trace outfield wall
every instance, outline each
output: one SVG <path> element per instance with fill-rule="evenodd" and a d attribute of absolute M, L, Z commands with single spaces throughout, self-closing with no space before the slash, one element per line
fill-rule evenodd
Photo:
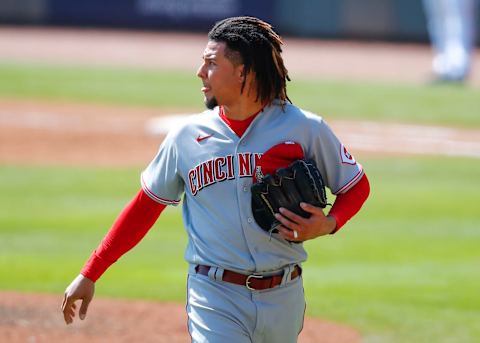
<path fill-rule="evenodd" d="M 242 15 L 255 15 L 273 23 L 279 32 L 283 35 L 330 38 L 346 38 L 407 41 L 428 41 L 426 23 L 421 0 L 200 0 L 84 0 L 76 2 L 65 0 L 0 0 L 0 23 L 11 24 L 110 27 L 161 30 L 205 31 L 216 21 L 229 16 Z M 480 22 L 477 26 L 477 41 L 480 41 Z"/>

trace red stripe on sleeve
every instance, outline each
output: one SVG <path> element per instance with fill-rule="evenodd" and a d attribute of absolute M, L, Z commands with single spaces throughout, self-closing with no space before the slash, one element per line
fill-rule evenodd
<path fill-rule="evenodd" d="M 347 192 L 337 195 L 336 199 L 328 215 L 335 217 L 337 225 L 335 229 L 332 234 L 336 232 L 349 220 L 358 212 L 368 197 L 370 193 L 370 185 L 368 180 L 365 173 L 362 178 L 351 188 Z"/>
<path fill-rule="evenodd" d="M 163 210 L 167 206 L 157 202 L 152 199 L 141 189 L 136 196 L 131 201 L 123 210 L 118 217 L 111 228 L 95 251 L 91 255 L 89 259 L 82 269 L 81 274 L 95 282 L 106 270 L 124 254 L 137 245 L 150 229 L 156 221 Z"/>

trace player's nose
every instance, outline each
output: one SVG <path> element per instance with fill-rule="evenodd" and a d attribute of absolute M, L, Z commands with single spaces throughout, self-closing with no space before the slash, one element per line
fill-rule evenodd
<path fill-rule="evenodd" d="M 196 73 L 197 76 L 202 79 L 205 78 L 206 74 L 205 69 L 206 64 L 204 63 L 202 63 L 198 69 Z"/>

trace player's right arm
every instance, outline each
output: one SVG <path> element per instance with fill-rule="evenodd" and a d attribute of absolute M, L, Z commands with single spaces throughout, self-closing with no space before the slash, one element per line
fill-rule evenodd
<path fill-rule="evenodd" d="M 95 251 L 92 254 L 80 273 L 65 290 L 63 302 L 61 307 L 66 324 L 72 323 L 75 316 L 76 308 L 75 302 L 78 300 L 82 301 L 79 312 L 79 317 L 83 320 L 86 315 L 89 304 L 94 295 L 95 285 L 96 280 L 107 270 L 109 266 L 115 262 L 124 254 L 140 242 L 156 221 L 166 205 L 161 204 L 153 200 L 141 189 L 136 196 L 124 209 L 120 214 L 109 231 Z"/>

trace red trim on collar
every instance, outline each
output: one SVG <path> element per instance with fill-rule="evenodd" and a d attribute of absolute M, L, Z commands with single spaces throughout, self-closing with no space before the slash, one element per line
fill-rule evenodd
<path fill-rule="evenodd" d="M 220 106 L 219 111 L 219 115 L 222 120 L 235 132 L 238 137 L 241 137 L 245 132 L 248 128 L 251 123 L 256 117 L 263 109 L 263 108 L 258 111 L 258 112 L 247 118 L 243 120 L 237 120 L 231 119 L 229 118 L 225 115 L 223 106 Z"/>

